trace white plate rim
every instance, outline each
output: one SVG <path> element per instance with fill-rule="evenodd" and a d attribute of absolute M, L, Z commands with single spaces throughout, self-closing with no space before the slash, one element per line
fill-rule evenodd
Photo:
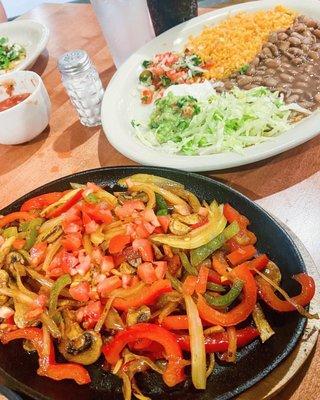
<path fill-rule="evenodd" d="M 318 0 L 309 0 L 303 3 L 299 0 L 261 0 L 227 7 L 209 12 L 177 26 L 157 37 L 130 56 L 126 62 L 122 64 L 109 83 L 104 95 L 101 112 L 102 125 L 106 136 L 112 146 L 125 156 L 141 164 L 163 167 L 170 167 L 195 172 L 226 169 L 237 167 L 266 159 L 291 149 L 310 140 L 319 134 L 320 111 L 318 110 L 290 130 L 267 142 L 246 148 L 243 155 L 231 152 L 212 155 L 194 156 L 172 155 L 157 151 L 144 145 L 128 132 L 130 128 L 128 123 L 125 129 L 122 123 L 123 113 L 119 114 L 119 105 L 123 104 L 130 89 L 125 84 L 136 75 L 136 70 L 142 59 L 156 53 L 160 45 L 169 41 L 173 46 L 174 37 L 178 31 L 189 30 L 218 18 L 223 18 L 232 13 L 236 13 L 240 11 L 252 11 L 271 8 L 279 4 L 299 10 L 313 16 L 316 9 L 320 20 L 320 4 Z"/>

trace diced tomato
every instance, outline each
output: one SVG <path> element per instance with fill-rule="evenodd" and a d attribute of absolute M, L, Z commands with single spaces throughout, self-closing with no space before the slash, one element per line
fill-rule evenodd
<path fill-rule="evenodd" d="M 153 96 L 153 91 L 149 89 L 143 89 L 141 95 L 141 102 L 144 104 L 150 104 L 152 102 Z"/>
<path fill-rule="evenodd" d="M 150 241 L 146 239 L 135 239 L 132 244 L 134 250 L 138 250 L 140 253 L 143 260 L 143 261 L 147 262 L 151 262 L 154 260 L 154 256 L 152 246 Z"/>
<path fill-rule="evenodd" d="M 134 211 L 141 211 L 145 209 L 145 206 L 143 202 L 139 200 L 128 200 L 121 206 L 116 207 L 114 211 L 115 211 L 115 213 L 120 219 L 124 219 L 131 216 Z"/>
<path fill-rule="evenodd" d="M 85 306 L 80 308 L 77 312 L 77 320 L 78 322 L 82 322 L 83 327 L 86 329 L 91 329 L 95 326 L 99 319 L 103 310 L 103 307 L 100 301 L 89 301 L 89 303 Z"/>
<path fill-rule="evenodd" d="M 81 246 L 82 242 L 82 237 L 80 232 L 76 232 L 78 233 L 72 233 L 65 235 L 64 239 L 62 239 L 62 246 L 68 251 L 74 251 L 78 250 Z"/>
<path fill-rule="evenodd" d="M 157 278 L 155 271 L 155 269 L 152 264 L 151 262 L 145 262 L 141 264 L 140 264 L 137 269 L 137 273 L 140 279 L 144 281 L 144 282 L 148 284 L 152 284 Z"/>
<path fill-rule="evenodd" d="M 183 293 L 187 295 L 191 295 L 194 293 L 197 283 L 197 277 L 192 275 L 188 275 L 182 285 L 182 289 Z"/>
<path fill-rule="evenodd" d="M 143 223 L 139 225 L 135 225 L 134 231 L 132 235 L 130 235 L 134 238 L 139 239 L 145 239 L 149 237 L 151 233 L 150 232 Z"/>
<path fill-rule="evenodd" d="M 104 203 L 98 204 L 88 204 L 84 202 L 83 201 L 82 209 L 82 213 L 85 213 L 97 222 L 102 222 L 108 224 L 112 222 L 113 221 L 113 217 L 111 212 L 106 206 Z"/>
<path fill-rule="evenodd" d="M 157 279 L 162 279 L 164 278 L 168 268 L 168 265 L 166 261 L 157 261 L 153 263 L 155 266 L 155 272 Z"/>
<path fill-rule="evenodd" d="M 113 276 L 106 278 L 101 282 L 98 284 L 97 288 L 98 292 L 101 296 L 102 297 L 107 297 L 111 291 L 122 286 L 122 282 L 120 278 L 117 276 Z"/>
<path fill-rule="evenodd" d="M 122 262 L 126 261 L 126 258 L 124 254 L 122 253 L 117 253 L 119 254 L 114 254 L 113 256 L 114 266 L 116 267 L 120 266 Z M 123 249 L 125 250 L 128 248 Z"/>
<path fill-rule="evenodd" d="M 89 296 L 90 286 L 88 282 L 84 281 L 79 283 L 75 286 L 70 287 L 69 292 L 72 297 L 76 300 L 79 301 L 83 301 L 85 302 L 89 300 Z"/>
<path fill-rule="evenodd" d="M 169 226 L 171 218 L 170 215 L 165 215 L 167 216 L 157 216 L 159 222 L 165 234 L 166 233 L 167 233 Z"/>
<path fill-rule="evenodd" d="M 26 240 L 25 239 L 21 239 L 17 238 L 17 240 L 16 238 L 12 245 L 14 249 L 19 250 L 23 248 L 26 242 Z"/>
<path fill-rule="evenodd" d="M 69 233 L 76 233 L 82 231 L 82 222 L 81 218 L 77 215 L 71 215 L 70 218 L 67 218 L 62 221 L 62 227 L 64 232 L 68 234 Z"/>
<path fill-rule="evenodd" d="M 79 264 L 75 266 L 70 269 L 70 273 L 72 276 L 78 274 L 79 274 L 82 276 L 83 276 L 89 271 L 91 262 L 91 258 L 89 255 L 88 256 L 84 250 L 80 250 L 78 256 Z"/>
<path fill-rule="evenodd" d="M 85 231 L 88 235 L 89 234 L 93 233 L 97 231 L 99 227 L 98 223 L 93 220 L 90 221 L 90 222 L 85 225 Z"/>
<path fill-rule="evenodd" d="M 148 231 L 149 235 L 153 233 L 156 228 L 152 223 L 147 222 L 143 222 L 143 224 L 142 224 L 147 231 Z"/>
<path fill-rule="evenodd" d="M 159 227 L 157 227 L 155 228 L 153 233 L 156 234 L 161 234 L 165 233 L 162 228 L 161 226 Z"/>
<path fill-rule="evenodd" d="M 166 74 L 171 80 L 172 82 L 176 82 L 183 83 L 185 78 L 187 77 L 187 75 L 185 71 L 177 71 L 171 70 L 173 71 L 167 71 Z"/>
<path fill-rule="evenodd" d="M 131 282 L 132 276 L 128 274 L 123 274 L 121 278 L 122 282 L 122 287 L 126 289 L 127 288 L 129 287 Z"/>
<path fill-rule="evenodd" d="M 158 219 L 153 210 L 148 208 L 149 209 L 145 209 L 143 213 L 142 212 L 144 219 L 148 222 L 150 222 L 153 226 L 157 227 L 160 226 L 160 221 L 159 223 Z"/>
<path fill-rule="evenodd" d="M 68 252 L 64 249 L 61 249 L 53 259 L 51 263 L 48 268 L 47 274 L 51 277 L 57 277 L 65 273 L 70 273 L 73 268 L 78 264 L 78 259 L 70 253 Z"/>
<path fill-rule="evenodd" d="M 109 247 L 109 252 L 112 254 L 114 254 L 122 252 L 126 245 L 130 243 L 131 241 L 131 237 L 128 235 L 116 235 L 110 240 Z"/>
<path fill-rule="evenodd" d="M 101 266 L 101 272 L 105 274 L 110 272 L 111 270 L 115 268 L 115 265 L 114 260 L 112 256 L 104 256 L 102 257 Z"/>

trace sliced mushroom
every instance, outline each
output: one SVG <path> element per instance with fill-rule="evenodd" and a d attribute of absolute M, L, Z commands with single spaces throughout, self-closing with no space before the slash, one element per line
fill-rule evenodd
<path fill-rule="evenodd" d="M 63 313 L 63 319 L 65 326 L 63 337 L 58 347 L 63 356 L 69 361 L 85 365 L 88 365 L 93 363 L 100 357 L 102 344 L 102 340 L 99 333 L 92 331 L 83 331 L 78 323 L 74 320 L 73 315 L 70 311 L 66 310 Z"/>
<path fill-rule="evenodd" d="M 132 192 L 134 193 L 128 192 L 117 192 L 116 195 L 118 199 L 119 204 L 123 205 L 126 201 L 131 200 L 139 200 L 145 203 L 147 203 L 149 199 L 148 195 L 146 193 L 142 192 Z"/>
<path fill-rule="evenodd" d="M 180 235 L 179 236 L 187 234 L 191 229 L 190 227 L 176 219 L 172 219 L 170 222 L 169 227 L 170 232 L 176 235 Z"/>
<path fill-rule="evenodd" d="M 130 326 L 134 325 L 138 323 L 147 322 L 151 317 L 151 312 L 150 308 L 144 305 L 137 309 L 129 309 L 126 319 L 127 325 Z"/>

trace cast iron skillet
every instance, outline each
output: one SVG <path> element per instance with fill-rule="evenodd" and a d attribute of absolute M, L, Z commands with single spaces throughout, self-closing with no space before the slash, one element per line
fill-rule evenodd
<path fill-rule="evenodd" d="M 292 240 L 271 216 L 246 197 L 223 184 L 203 176 L 171 169 L 148 167 L 116 167 L 95 169 L 67 176 L 45 185 L 22 197 L 0 212 L 5 214 L 18 210 L 22 202 L 33 196 L 52 191 L 61 191 L 69 188 L 69 182 L 85 183 L 91 181 L 104 186 L 114 188 L 118 179 L 138 172 L 154 174 L 172 179 L 182 183 L 200 198 L 210 201 L 214 198 L 219 202 L 229 202 L 250 219 L 252 231 L 256 233 L 258 240 L 257 246 L 260 252 L 265 252 L 280 266 L 282 273 L 282 286 L 293 296 L 299 289 L 294 281 L 289 277 L 293 274 L 305 271 L 305 265 L 299 252 Z M 258 339 L 240 351 L 235 365 L 218 363 L 213 374 L 209 377 L 206 391 L 196 391 L 189 380 L 171 389 L 165 387 L 160 376 L 152 372 L 140 375 L 137 382 L 144 393 L 153 399 L 216 400 L 225 400 L 233 398 L 259 381 L 274 369 L 292 351 L 304 329 L 305 321 L 297 312 L 280 314 L 265 308 L 268 320 L 276 331 L 275 335 L 263 345 Z M 121 399 L 121 384 L 118 379 L 101 368 L 102 359 L 88 368 L 93 382 L 89 385 L 80 386 L 69 381 L 56 382 L 36 375 L 37 357 L 26 353 L 22 348 L 21 341 L 15 341 L 5 346 L 0 345 L 0 371 L 14 388 L 38 400 L 56 400 Z"/>

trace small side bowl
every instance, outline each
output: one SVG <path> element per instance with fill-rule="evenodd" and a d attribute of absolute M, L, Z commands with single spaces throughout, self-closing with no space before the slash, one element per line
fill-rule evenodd
<path fill-rule="evenodd" d="M 4 73 L 9 73 L 13 71 L 23 70 L 31 68 L 39 56 L 46 48 L 49 38 L 49 29 L 43 24 L 38 21 L 27 19 L 15 19 L 14 21 L 6 22 L 0 24 L 0 36 L 8 37 L 11 43 L 17 43 L 23 46 L 26 50 L 26 58 L 21 60 L 11 71 Z"/>
<path fill-rule="evenodd" d="M 0 102 L 9 96 L 5 91 L 8 84 L 14 84 L 13 95 L 25 93 L 30 93 L 30 96 L 23 101 L 8 109 L 0 112 L 0 144 L 10 145 L 20 144 L 31 140 L 37 136 L 45 129 L 49 122 L 51 107 L 51 103 L 46 89 L 40 76 L 31 71 L 16 71 L 0 76 Z"/>

